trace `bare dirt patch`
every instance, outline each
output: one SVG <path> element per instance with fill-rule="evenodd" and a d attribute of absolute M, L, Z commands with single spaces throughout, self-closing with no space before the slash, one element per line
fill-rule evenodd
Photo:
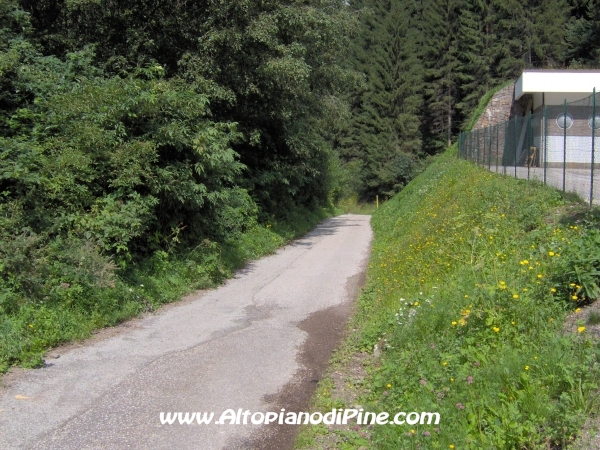
<path fill-rule="evenodd" d="M 584 326 L 585 330 L 584 332 L 591 336 L 596 340 L 600 340 L 600 301 L 596 301 L 588 305 L 582 306 L 577 310 L 568 316 L 564 324 L 564 329 L 566 333 L 577 334 L 579 326 Z M 596 323 L 596 318 L 598 318 Z"/>
<path fill-rule="evenodd" d="M 364 407 L 363 400 L 369 391 L 363 384 L 368 375 L 368 369 L 378 364 L 378 358 L 369 353 L 353 353 L 342 362 L 331 368 L 323 384 L 322 393 L 332 400 L 328 400 L 336 407 L 359 409 Z M 313 444 L 301 448 L 305 450 L 336 450 L 342 447 L 344 443 L 350 440 L 355 442 L 359 440 L 364 444 L 361 448 L 367 448 L 371 433 L 372 426 L 358 426 L 353 420 L 346 425 L 324 425 L 313 437 Z"/>

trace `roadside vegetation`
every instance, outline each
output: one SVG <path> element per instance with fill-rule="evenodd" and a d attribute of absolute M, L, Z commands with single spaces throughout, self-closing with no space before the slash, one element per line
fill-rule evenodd
<path fill-rule="evenodd" d="M 455 147 L 440 156 L 427 170 L 372 215 L 375 238 L 366 287 L 362 292 L 348 342 L 338 355 L 336 370 L 357 395 L 352 401 L 339 399 L 331 376 L 321 384 L 316 399 L 316 408 L 326 411 L 333 407 L 353 407 L 359 404 L 372 411 L 419 411 L 440 412 L 440 425 L 349 426 L 344 429 L 305 428 L 298 442 L 301 448 L 322 448 L 435 449 L 502 449 L 565 448 L 574 438 L 587 418 L 598 412 L 600 371 L 598 347 L 582 319 L 573 333 L 565 333 L 563 324 L 568 314 L 599 297 L 600 239 L 598 210 L 589 212 L 584 205 L 563 198 L 559 192 L 545 186 L 492 173 L 456 158 Z M 358 357 L 366 371 L 364 378 L 350 376 L 347 365 Z"/>
<path fill-rule="evenodd" d="M 340 212 L 347 214 L 358 214 L 371 215 L 378 207 L 376 202 L 371 203 L 361 202 L 359 201 L 357 196 L 351 196 L 351 197 L 341 200 L 338 202 L 337 206 Z"/>
<path fill-rule="evenodd" d="M 58 343 L 88 336 L 92 329 L 116 323 L 196 288 L 214 285 L 249 258 L 259 257 L 315 225 L 330 209 L 342 190 L 334 169 L 340 162 L 326 138 L 327 117 L 334 114 L 335 98 L 350 75 L 341 65 L 352 19 L 337 2 L 309 1 L 301 5 L 276 2 L 150 2 L 143 0 L 120 2 L 63 2 L 6 0 L 0 3 L 0 343 L 0 373 L 15 363 L 28 367 L 40 366 L 42 352 Z"/>
<path fill-rule="evenodd" d="M 285 221 L 271 221 L 264 225 L 255 224 L 236 236 L 219 243 L 205 239 L 195 248 L 177 252 L 157 251 L 152 257 L 123 269 L 117 268 L 111 260 L 99 254 L 96 247 L 88 243 L 61 247 L 54 243 L 48 243 L 25 257 L 18 248 L 11 262 L 20 257 L 24 272 L 18 274 L 27 280 L 30 286 L 45 294 L 42 298 L 32 298 L 10 303 L 6 299 L 19 298 L 15 293 L 5 290 L 5 296 L 0 313 L 0 374 L 14 365 L 30 368 L 43 366 L 43 356 L 48 349 L 61 343 L 84 339 L 90 336 L 95 329 L 116 324 L 145 312 L 153 311 L 161 305 L 177 300 L 194 290 L 214 287 L 230 276 L 247 261 L 269 254 L 292 239 L 308 232 L 323 219 L 336 213 L 332 208 L 298 211 Z"/>

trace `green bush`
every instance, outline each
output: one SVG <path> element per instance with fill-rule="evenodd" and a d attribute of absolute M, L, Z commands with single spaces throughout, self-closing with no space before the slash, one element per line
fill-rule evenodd
<path fill-rule="evenodd" d="M 570 227 L 575 233 L 569 239 L 564 247 L 562 263 L 559 272 L 555 278 L 556 288 L 573 300 L 579 302 L 594 300 L 600 298 L 600 232 L 594 223 L 588 223 L 588 226 L 571 225 Z"/>
<path fill-rule="evenodd" d="M 0 3 L 0 364 L 37 365 L 44 350 L 58 343 L 87 336 L 92 329 L 116 323 L 142 311 L 148 311 L 195 288 L 215 285 L 249 258 L 260 257 L 318 222 L 336 178 L 327 172 L 332 153 L 318 126 L 322 93 L 331 99 L 340 78 L 335 49 L 342 50 L 348 16 L 330 5 L 320 4 L 310 7 L 256 3 L 252 9 L 224 4 L 191 3 L 179 9 L 166 4 L 152 10 L 156 21 L 140 20 L 147 8 L 146 1 L 129 2 L 127 9 L 100 7 L 97 2 L 20 2 L 9 0 Z M 245 24 L 241 36 L 231 20 L 231 13 Z M 230 38 L 240 39 L 232 48 Z M 263 27 L 270 20 L 276 27 Z"/>

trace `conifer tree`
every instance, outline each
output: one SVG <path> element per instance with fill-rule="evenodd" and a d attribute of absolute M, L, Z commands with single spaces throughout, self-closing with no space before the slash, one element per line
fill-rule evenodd
<path fill-rule="evenodd" d="M 459 18 L 458 37 L 458 56 L 460 64 L 457 69 L 457 75 L 460 86 L 460 101 L 456 106 L 460 114 L 461 119 L 467 118 L 478 103 L 481 97 L 490 89 L 495 86 L 498 82 L 494 76 L 493 69 L 495 65 L 494 51 L 498 50 L 492 47 L 495 40 L 492 10 L 488 1 L 478 1 L 466 0 L 461 3 L 461 14 Z"/>
<path fill-rule="evenodd" d="M 425 69 L 425 96 L 426 122 L 426 145 L 429 152 L 436 152 L 451 144 L 453 134 L 457 127 L 454 121 L 456 113 L 455 108 L 459 98 L 460 88 L 458 73 L 460 63 L 458 57 L 458 26 L 460 14 L 460 4 L 458 0 L 427 0 L 423 2 L 422 26 L 421 30 L 424 44 L 422 51 Z"/>
<path fill-rule="evenodd" d="M 494 0 L 495 20 L 498 25 L 498 42 L 504 45 L 497 47 L 500 58 L 498 69 L 499 76 L 504 79 L 516 78 L 524 68 L 552 68 L 561 66 L 560 60 L 565 21 L 568 16 L 568 7 L 565 0 L 550 0 L 546 1 L 530 0 L 525 2 L 518 0 Z"/>
<path fill-rule="evenodd" d="M 415 51 L 415 36 L 411 28 L 414 11 L 414 3 L 396 0 L 386 1 L 362 1 L 353 3 L 354 8 L 360 7 L 363 14 L 361 37 L 354 46 L 355 69 L 364 75 L 364 84 L 351 97 L 352 107 L 352 132 L 346 143 L 347 149 L 342 151 L 343 156 L 360 159 L 362 184 L 361 193 L 363 197 L 371 197 L 377 194 L 391 195 L 399 190 L 411 177 L 414 170 L 415 157 L 421 150 L 419 111 L 422 103 L 421 89 L 422 83 L 422 73 Z"/>
<path fill-rule="evenodd" d="M 597 68 L 600 64 L 600 5 L 598 0 L 572 0 L 570 7 L 570 19 L 565 27 L 565 37 L 562 55 L 567 65 L 574 67 L 593 67 Z"/>

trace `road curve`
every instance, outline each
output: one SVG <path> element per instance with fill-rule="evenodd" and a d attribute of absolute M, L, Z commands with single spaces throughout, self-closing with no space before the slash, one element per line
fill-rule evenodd
<path fill-rule="evenodd" d="M 291 447 L 294 427 L 267 425 L 160 425 L 159 412 L 214 412 L 217 416 L 227 409 L 261 412 L 286 410 L 300 411 L 304 408 L 330 354 L 340 337 L 367 263 L 372 234 L 368 216 L 345 215 L 323 221 L 315 230 L 272 255 L 250 264 L 222 286 L 165 308 L 157 314 L 129 322 L 107 337 L 53 352 L 56 359 L 47 359 L 45 368 L 5 376 L 0 395 L 0 449 L 262 449 Z"/>

